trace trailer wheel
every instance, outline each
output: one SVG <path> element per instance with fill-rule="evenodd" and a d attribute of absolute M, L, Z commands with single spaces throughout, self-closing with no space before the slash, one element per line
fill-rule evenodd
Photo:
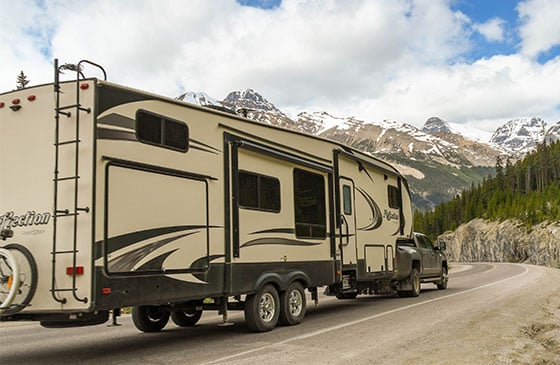
<path fill-rule="evenodd" d="M 132 308 L 132 318 L 135 325 L 138 329 L 144 332 L 157 332 L 162 330 L 166 325 L 170 317 L 170 313 L 159 306 L 138 306 Z"/>
<path fill-rule="evenodd" d="M 25 308 L 31 300 L 36 290 L 37 282 L 37 267 L 34 258 L 28 249 L 21 245 L 16 243 L 4 246 L 4 249 L 8 250 L 15 260 L 19 273 L 19 278 L 17 291 L 13 299 L 11 307 L 2 311 L 3 314 L 13 314 Z"/>
<path fill-rule="evenodd" d="M 354 299 L 357 297 L 358 293 L 357 291 L 352 291 L 354 292 L 341 292 L 336 294 L 336 298 L 340 300 L 349 299 Z"/>
<path fill-rule="evenodd" d="M 193 309 L 188 311 L 175 311 L 171 312 L 171 318 L 174 323 L 178 326 L 183 327 L 192 327 L 198 322 L 202 315 L 202 310 Z"/>
<path fill-rule="evenodd" d="M 274 286 L 269 284 L 261 288 L 256 294 L 248 295 L 245 302 L 244 310 L 246 323 L 250 330 L 254 332 L 263 332 L 272 330 L 277 324 L 279 317 L 279 298 L 278 293 Z"/>
<path fill-rule="evenodd" d="M 285 325 L 296 325 L 302 322 L 306 311 L 306 298 L 303 286 L 298 282 L 293 282 L 286 291 L 282 292 L 280 296 L 280 304 L 281 302 L 279 321 Z"/>
<path fill-rule="evenodd" d="M 440 290 L 444 290 L 447 289 L 448 277 L 448 271 L 447 267 L 443 266 L 442 267 L 441 279 L 440 282 L 436 284 L 438 289 Z"/>

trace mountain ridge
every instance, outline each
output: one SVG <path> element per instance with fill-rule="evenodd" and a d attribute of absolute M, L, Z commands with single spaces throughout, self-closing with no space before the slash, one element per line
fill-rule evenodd
<path fill-rule="evenodd" d="M 177 99 L 202 105 L 209 100 L 208 106 L 220 105 L 234 111 L 242 116 L 262 122 L 334 140 L 351 146 L 394 164 L 409 179 L 415 206 L 421 209 L 429 209 L 441 202 L 452 198 L 466 188 L 479 183 L 488 176 L 493 175 L 498 157 L 517 160 L 547 139 L 552 140 L 560 140 L 560 122 L 550 127 L 540 118 L 518 118 L 507 122 L 493 133 L 490 141 L 485 143 L 465 136 L 457 130 L 457 125 L 435 116 L 428 118 L 422 129 L 408 124 L 392 120 L 376 121 L 366 121 L 353 117 L 339 117 L 325 111 L 302 111 L 293 120 L 264 97 L 253 89 L 247 89 L 243 91 L 232 91 L 221 102 L 204 94 L 200 97 L 184 94 Z"/>

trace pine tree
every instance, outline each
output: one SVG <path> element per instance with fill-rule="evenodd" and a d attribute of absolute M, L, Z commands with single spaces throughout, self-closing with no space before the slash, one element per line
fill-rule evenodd
<path fill-rule="evenodd" d="M 17 86 L 16 84 L 17 89 L 22 89 L 26 87 L 29 82 L 26 75 L 25 75 L 22 70 L 19 75 L 17 77 Z"/>

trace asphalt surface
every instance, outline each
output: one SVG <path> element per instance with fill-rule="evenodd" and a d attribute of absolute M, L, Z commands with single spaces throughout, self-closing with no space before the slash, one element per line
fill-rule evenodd
<path fill-rule="evenodd" d="M 89 364 L 303 364 L 423 364 L 552 363 L 560 357 L 560 270 L 520 264 L 488 264 L 455 265 L 450 272 L 448 290 L 438 290 L 434 284 L 423 284 L 419 298 L 399 298 L 393 295 L 377 296 L 360 296 L 353 300 L 338 300 L 332 297 L 321 297 L 316 308 L 309 296 L 306 316 L 302 324 L 295 326 L 280 326 L 267 333 L 250 333 L 245 326 L 242 312 L 230 312 L 230 326 L 220 326 L 222 319 L 216 312 L 207 312 L 194 328 L 180 328 L 171 323 L 160 333 L 141 333 L 133 325 L 130 316 L 120 316 L 118 328 L 105 325 L 64 329 L 44 329 L 36 323 L 0 324 L 0 364 L 55 364 L 66 363 Z"/>

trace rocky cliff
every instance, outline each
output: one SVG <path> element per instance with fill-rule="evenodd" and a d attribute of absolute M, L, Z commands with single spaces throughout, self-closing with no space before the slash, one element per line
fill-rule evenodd
<path fill-rule="evenodd" d="M 535 226 L 528 233 L 525 226 L 519 222 L 508 220 L 502 222 L 488 221 L 481 219 L 475 219 L 461 226 L 452 233 L 444 233 L 439 239 L 446 241 L 448 254 L 451 261 L 471 262 L 521 262 L 560 268 L 560 223 L 542 223 Z"/>

